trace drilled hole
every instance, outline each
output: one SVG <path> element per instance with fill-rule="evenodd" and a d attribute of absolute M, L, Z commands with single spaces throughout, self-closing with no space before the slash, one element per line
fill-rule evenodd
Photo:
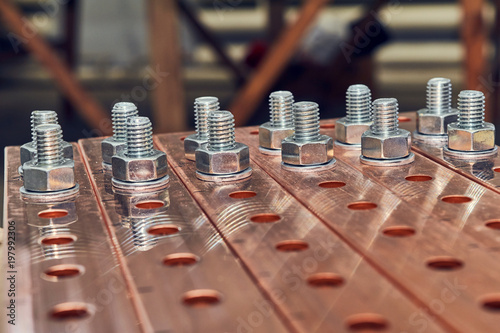
<path fill-rule="evenodd" d="M 369 202 L 356 202 L 348 205 L 347 207 L 352 210 L 368 210 L 372 209 L 377 208 L 377 204 Z"/>
<path fill-rule="evenodd" d="M 180 230 L 179 226 L 168 224 L 170 225 L 157 225 L 150 227 L 147 231 L 150 235 L 159 236 L 163 236 L 170 235 L 178 233 Z"/>
<path fill-rule="evenodd" d="M 186 136 L 184 136 L 179 138 L 181 139 L 179 140 L 184 141 L 186 138 Z"/>
<path fill-rule="evenodd" d="M 353 315 L 347 318 L 347 325 L 350 330 L 358 332 L 383 331 L 387 329 L 389 325 L 387 320 L 382 316 L 377 314 L 369 313 L 359 314 Z"/>
<path fill-rule="evenodd" d="M 343 284 L 344 280 L 342 277 L 337 274 L 333 273 L 323 272 L 325 273 L 318 273 L 311 276 L 307 279 L 308 284 L 313 287 L 337 287 Z"/>
<path fill-rule="evenodd" d="M 135 205 L 136 208 L 143 209 L 157 209 L 162 207 L 166 204 L 162 201 L 156 200 L 152 200 L 150 201 L 146 201 L 140 202 Z"/>
<path fill-rule="evenodd" d="M 342 187 L 346 185 L 346 183 L 339 181 L 326 181 L 318 184 L 319 187 L 326 188 L 338 188 Z"/>
<path fill-rule="evenodd" d="M 253 130 L 255 131 L 251 131 L 250 134 L 253 135 L 259 135 L 259 131 L 257 130 Z"/>
<path fill-rule="evenodd" d="M 441 198 L 442 201 L 448 203 L 454 204 L 458 204 L 467 203 L 472 201 L 472 198 L 466 196 L 458 195 L 449 195 L 451 196 L 446 196 Z"/>
<path fill-rule="evenodd" d="M 484 297 L 483 297 L 481 302 L 483 307 L 488 310 L 496 311 L 500 311 L 500 294 L 491 294 Z"/>
<path fill-rule="evenodd" d="M 73 243 L 77 239 L 76 236 L 70 235 L 56 235 L 52 236 L 48 236 L 41 239 L 40 242 L 43 245 L 48 246 L 61 245 L 65 245 Z"/>
<path fill-rule="evenodd" d="M 391 226 L 393 227 L 388 227 L 383 230 L 383 234 L 387 236 L 394 237 L 407 237 L 411 236 L 415 234 L 415 230 L 413 228 L 406 226 Z"/>
<path fill-rule="evenodd" d="M 411 118 L 402 116 L 398 117 L 399 122 L 411 122 Z"/>
<path fill-rule="evenodd" d="M 500 172 L 500 167 L 497 167 L 493 168 L 493 171 L 496 172 Z"/>
<path fill-rule="evenodd" d="M 261 213 L 263 214 L 259 214 L 253 215 L 250 219 L 251 221 L 255 223 L 271 223 L 278 222 L 281 218 L 279 215 L 271 213 Z"/>
<path fill-rule="evenodd" d="M 463 267 L 463 262 L 455 258 L 449 257 L 438 257 L 430 259 L 427 262 L 427 266 L 432 269 L 448 271 L 455 270 L 459 269 Z"/>
<path fill-rule="evenodd" d="M 485 225 L 489 228 L 499 230 L 500 230 L 500 220 L 490 220 L 485 223 Z"/>
<path fill-rule="evenodd" d="M 190 253 L 177 253 L 166 256 L 163 260 L 163 264 L 167 266 L 187 266 L 192 265 L 198 262 L 199 258 L 195 255 Z"/>
<path fill-rule="evenodd" d="M 234 199 L 241 199 L 254 197 L 258 194 L 256 192 L 252 191 L 237 191 L 230 193 L 229 196 Z"/>
<path fill-rule="evenodd" d="M 335 128 L 335 124 L 321 124 L 320 127 L 322 129 L 333 129 Z"/>
<path fill-rule="evenodd" d="M 200 289 L 194 290 L 188 292 L 184 294 L 183 299 L 184 304 L 193 307 L 205 307 L 212 306 L 218 304 L 221 300 L 221 294 L 215 290 L 205 289 Z"/>
<path fill-rule="evenodd" d="M 53 281 L 57 281 L 61 279 L 69 278 L 78 276 L 82 274 L 84 270 L 82 266 L 77 265 L 65 264 L 60 265 L 56 265 L 51 267 L 44 272 L 44 277 L 49 280 Z"/>
<path fill-rule="evenodd" d="M 64 217 L 68 215 L 68 211 L 60 209 L 56 209 L 58 210 L 47 210 L 39 212 L 38 215 L 41 218 L 50 219 L 54 219 Z"/>
<path fill-rule="evenodd" d="M 431 176 L 425 175 L 411 175 L 404 178 L 408 181 L 417 182 L 422 182 L 429 181 L 433 179 Z"/>
<path fill-rule="evenodd" d="M 82 303 L 64 303 L 56 306 L 50 311 L 49 315 L 52 319 L 59 320 L 67 320 L 84 319 L 90 316 L 91 312 L 88 307 L 88 306 Z"/>
<path fill-rule="evenodd" d="M 276 245 L 276 249 L 280 251 L 287 252 L 295 252 L 307 250 L 309 246 L 308 243 L 300 240 L 289 240 L 280 242 Z"/>

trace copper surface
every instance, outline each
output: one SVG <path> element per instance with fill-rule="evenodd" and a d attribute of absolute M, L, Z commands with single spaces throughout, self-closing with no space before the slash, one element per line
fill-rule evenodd
<path fill-rule="evenodd" d="M 169 172 L 170 180 L 167 188 L 148 192 L 143 188 L 134 193 L 113 189 L 111 185 L 111 172 L 101 166 L 100 139 L 79 140 L 85 154 L 96 190 L 96 194 L 102 205 L 104 217 L 118 246 L 125 270 L 134 287 L 134 296 L 144 310 L 153 332 L 244 332 L 246 326 L 258 324 L 258 332 L 285 332 L 286 330 L 270 304 L 248 276 L 216 230 L 207 219 L 174 173 Z M 266 312 L 260 313 L 261 307 Z"/>
<path fill-rule="evenodd" d="M 429 315 L 381 274 L 286 191 L 256 164 L 252 164 L 253 174 L 249 179 L 231 183 L 219 183 L 205 182 L 196 178 L 195 164 L 184 158 L 181 138 L 186 134 L 157 135 L 154 140 L 166 153 L 172 168 L 176 172 L 250 273 L 284 315 L 294 332 L 352 332 L 359 331 L 416 332 L 423 328 L 425 332 L 441 332 L 446 331 Z M 277 162 L 273 167 L 279 172 L 283 172 L 278 158 L 263 154 L 264 158 Z M 287 172 L 298 179 L 310 177 L 308 173 Z M 257 144 L 252 146 L 253 154 L 258 150 Z M 254 311 L 263 311 L 256 305 Z M 259 136 L 253 136 L 251 141 L 257 140 Z"/>

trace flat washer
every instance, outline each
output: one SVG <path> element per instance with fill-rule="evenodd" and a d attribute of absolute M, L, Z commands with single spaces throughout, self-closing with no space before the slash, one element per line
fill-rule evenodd
<path fill-rule="evenodd" d="M 323 164 L 306 166 L 301 166 L 293 165 L 282 162 L 281 161 L 281 165 L 284 170 L 296 172 L 316 172 L 329 170 L 335 167 L 336 165 L 336 159 L 332 157 L 332 160 L 328 162 Z"/>
<path fill-rule="evenodd" d="M 199 179 L 203 181 L 216 182 L 224 182 L 235 181 L 245 179 L 251 176 L 253 171 L 251 167 L 248 168 L 240 172 L 233 174 L 218 174 L 220 175 L 201 173 L 203 172 L 196 171 L 196 177 Z"/>
<path fill-rule="evenodd" d="M 395 159 L 387 159 L 387 160 L 367 158 L 361 155 L 360 157 L 361 163 L 365 164 L 365 165 L 381 167 L 389 167 L 400 166 L 409 164 L 413 162 L 415 158 L 414 152 L 410 152 L 410 153 L 407 157 Z"/>
<path fill-rule="evenodd" d="M 447 145 L 443 149 L 443 153 L 446 157 L 450 157 L 454 159 L 460 159 L 464 160 L 473 159 L 485 159 L 490 157 L 494 157 L 497 155 L 498 149 L 495 145 L 495 148 L 490 150 L 484 151 L 473 152 L 465 151 L 460 151 L 449 149 Z"/>

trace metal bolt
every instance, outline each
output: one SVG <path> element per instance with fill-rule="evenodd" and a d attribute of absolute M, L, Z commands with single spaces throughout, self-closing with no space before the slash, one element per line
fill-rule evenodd
<path fill-rule="evenodd" d="M 485 98 L 484 94 L 479 91 L 469 90 L 465 90 L 460 93 L 458 97 L 458 108 L 459 112 L 458 121 L 458 128 L 465 129 L 471 129 L 480 128 L 484 126 Z"/>
<path fill-rule="evenodd" d="M 123 186 L 130 186 L 131 184 L 125 185 L 121 182 L 136 183 L 141 183 L 142 186 L 144 182 L 159 180 L 162 184 L 168 180 L 167 172 L 168 170 L 166 155 L 165 153 L 154 149 L 153 142 L 153 138 L 152 125 L 149 118 L 133 116 L 127 119 L 126 142 L 126 149 L 118 153 L 112 157 L 112 164 L 113 184 L 118 187 Z"/>
<path fill-rule="evenodd" d="M 208 139 L 207 143 L 199 147 L 195 153 L 197 172 L 197 178 L 209 181 L 227 181 L 245 178 L 251 175 L 251 172 L 248 146 L 235 141 L 235 128 L 233 115 L 228 111 L 211 111 L 208 117 Z"/>
<path fill-rule="evenodd" d="M 270 121 L 261 125 L 259 129 L 259 141 L 261 152 L 271 154 L 280 154 L 281 146 L 283 140 L 294 133 L 293 120 L 293 103 L 294 101 L 292 93 L 288 91 L 276 91 L 270 94 L 269 99 Z"/>
<path fill-rule="evenodd" d="M 62 147 L 62 130 L 59 124 L 47 124 L 43 125 L 40 125 L 35 128 L 35 136 L 34 138 L 36 147 L 35 164 L 38 165 L 55 165 L 60 164 L 63 158 Z"/>
<path fill-rule="evenodd" d="M 195 153 L 196 149 L 207 142 L 209 137 L 208 130 L 208 116 L 210 112 L 219 110 L 219 103 L 218 98 L 209 96 L 196 98 L 194 103 L 195 115 L 195 123 L 196 133 L 189 136 L 185 138 L 184 142 L 185 156 L 188 160 L 195 161 Z"/>
<path fill-rule="evenodd" d="M 366 164 L 372 165 L 391 166 L 402 165 L 410 163 L 414 161 L 414 155 L 411 151 L 411 133 L 403 129 L 399 129 L 398 112 L 398 101 L 394 98 L 382 98 L 373 101 L 373 123 L 369 130 L 362 135 L 362 150 L 361 161 Z"/>
<path fill-rule="evenodd" d="M 119 102 L 114 105 L 112 111 L 113 136 L 105 139 L 101 142 L 102 158 L 104 163 L 111 164 L 112 160 L 112 156 L 124 151 L 126 149 L 127 133 L 127 119 L 133 116 L 138 116 L 138 110 L 134 103 L 126 102 Z"/>
<path fill-rule="evenodd" d="M 282 160 L 285 167 L 289 166 L 293 167 L 312 167 L 315 169 L 324 167 L 328 168 L 333 166 L 335 162 L 333 155 L 333 139 L 328 136 L 320 134 L 320 124 L 319 107 L 317 103 L 311 102 L 298 102 L 293 105 L 295 131 L 294 135 L 286 138 L 282 144 Z"/>
<path fill-rule="evenodd" d="M 359 84 L 349 86 L 346 95 L 346 117 L 337 120 L 335 129 L 336 133 L 336 143 L 342 146 L 349 146 L 360 147 L 362 134 L 371 127 L 372 121 L 371 92 L 367 86 Z"/>

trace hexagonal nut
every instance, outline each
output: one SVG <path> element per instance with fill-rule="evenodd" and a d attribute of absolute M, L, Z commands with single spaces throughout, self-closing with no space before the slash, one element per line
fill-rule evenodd
<path fill-rule="evenodd" d="M 36 154 L 36 148 L 32 141 L 30 142 L 25 144 L 20 147 L 20 152 L 21 166 L 25 163 L 34 159 Z M 73 148 L 71 144 L 65 141 L 62 142 L 63 150 L 63 157 L 67 159 L 73 159 Z"/>
<path fill-rule="evenodd" d="M 411 133 L 408 131 L 403 129 L 399 129 L 396 133 L 388 135 L 376 135 L 370 130 L 365 132 L 362 136 L 362 156 L 375 159 L 393 159 L 404 158 L 410 154 L 411 146 Z"/>
<path fill-rule="evenodd" d="M 112 156 L 120 154 L 125 153 L 127 147 L 127 143 L 124 141 L 116 141 L 113 137 L 109 137 L 102 140 L 101 143 L 102 158 L 104 163 L 112 164 Z"/>
<path fill-rule="evenodd" d="M 345 117 L 336 121 L 335 130 L 336 136 L 336 140 L 342 143 L 351 144 L 361 144 L 361 138 L 362 134 L 370 128 L 372 122 L 354 123 L 348 122 Z"/>
<path fill-rule="evenodd" d="M 495 127 L 493 124 L 485 122 L 482 128 L 472 129 L 462 129 L 458 127 L 458 123 L 448 124 L 448 148 L 453 150 L 462 151 L 483 151 L 490 150 L 495 148 Z"/>
<path fill-rule="evenodd" d="M 452 111 L 442 114 L 436 114 L 430 113 L 428 109 L 422 109 L 417 112 L 417 132 L 424 134 L 431 135 L 442 135 L 447 133 L 447 126 L 452 123 L 456 122 L 458 118 L 458 109 L 452 109 Z"/>
<path fill-rule="evenodd" d="M 246 170 L 250 165 L 250 155 L 248 146 L 244 144 L 236 142 L 234 149 L 223 151 L 213 151 L 209 150 L 207 144 L 202 145 L 201 147 L 197 149 L 195 154 L 196 158 L 196 167 L 197 171 L 208 174 L 216 175 L 231 174 L 237 173 Z"/>
<path fill-rule="evenodd" d="M 208 140 L 206 139 L 199 139 L 196 134 L 192 134 L 192 135 L 187 136 L 184 141 L 184 145 L 185 155 L 186 159 L 193 161 L 195 161 L 195 152 L 201 145 L 206 144 Z"/>
<path fill-rule="evenodd" d="M 166 154 L 158 150 L 154 150 L 153 154 L 147 157 L 135 158 L 127 157 L 124 153 L 120 153 L 112 157 L 112 174 L 115 179 L 128 182 L 142 182 L 154 180 L 161 178 L 167 175 L 168 169 Z"/>
<path fill-rule="evenodd" d="M 69 189 L 75 186 L 74 171 L 74 161 L 66 158 L 61 164 L 48 166 L 40 165 L 36 165 L 33 160 L 26 162 L 23 166 L 23 174 L 24 188 L 29 191 L 42 192 L 59 191 Z"/>
<path fill-rule="evenodd" d="M 259 145 L 264 148 L 271 149 L 281 149 L 282 141 L 286 138 L 294 134 L 294 127 L 285 128 L 281 128 L 272 126 L 270 122 L 262 124 L 259 128 Z"/>
<path fill-rule="evenodd" d="M 303 143 L 295 141 L 292 136 L 285 139 L 282 143 L 282 160 L 284 163 L 301 166 L 323 164 L 332 160 L 334 155 L 333 140 L 331 137 L 324 135 L 320 135 L 319 139 L 312 142 Z"/>

